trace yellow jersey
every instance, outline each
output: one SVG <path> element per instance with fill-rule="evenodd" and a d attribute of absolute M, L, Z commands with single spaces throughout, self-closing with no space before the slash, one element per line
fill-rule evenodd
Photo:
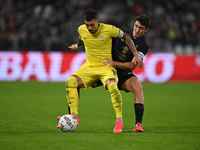
<path fill-rule="evenodd" d="M 112 59 L 112 51 L 111 53 L 112 45 L 112 37 L 116 37 L 115 38 L 119 37 L 123 37 L 123 32 L 118 28 L 117 28 L 114 26 L 102 23 L 99 23 L 99 26 L 97 32 L 93 34 L 89 32 L 85 24 L 79 26 L 78 30 L 80 38 L 83 42 L 85 46 L 85 49 L 87 56 L 85 64 L 86 66 L 86 64 L 90 66 L 103 66 L 103 62 L 105 62 L 105 59 L 103 59 L 105 56 L 110 59 Z"/>

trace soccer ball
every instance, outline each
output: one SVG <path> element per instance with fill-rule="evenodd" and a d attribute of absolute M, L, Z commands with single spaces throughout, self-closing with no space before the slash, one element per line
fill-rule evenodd
<path fill-rule="evenodd" d="M 63 115 L 59 120 L 58 124 L 60 128 L 61 131 L 66 132 L 73 132 L 77 127 L 77 121 L 75 117 L 71 115 L 67 114 L 65 115 Z"/>

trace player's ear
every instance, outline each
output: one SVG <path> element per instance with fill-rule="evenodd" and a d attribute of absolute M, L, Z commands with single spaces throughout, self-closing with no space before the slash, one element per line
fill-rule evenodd
<path fill-rule="evenodd" d="M 146 28 L 145 32 L 147 32 L 149 29 L 150 28 Z"/>
<path fill-rule="evenodd" d="M 97 24 L 99 24 L 99 19 L 96 19 Z"/>

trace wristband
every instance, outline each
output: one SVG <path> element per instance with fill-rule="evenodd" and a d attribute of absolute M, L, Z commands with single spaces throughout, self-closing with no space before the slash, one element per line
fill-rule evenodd
<path fill-rule="evenodd" d="M 77 43 L 75 46 L 76 50 L 77 49 L 81 47 L 83 45 L 80 46 L 79 47 Z"/>

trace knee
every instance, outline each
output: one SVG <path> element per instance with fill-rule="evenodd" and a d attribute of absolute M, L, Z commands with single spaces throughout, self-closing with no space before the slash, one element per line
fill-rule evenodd
<path fill-rule="evenodd" d="M 138 83 L 131 83 L 132 89 L 131 93 L 132 92 L 135 94 L 144 92 L 142 90 L 142 85 L 139 81 Z"/>
<path fill-rule="evenodd" d="M 108 86 L 108 89 L 111 94 L 116 93 L 120 92 L 119 91 L 116 83 L 115 82 L 111 82 Z"/>
<path fill-rule="evenodd" d="M 70 76 L 66 81 L 66 87 L 69 88 L 77 88 L 78 86 L 78 84 L 76 78 L 72 76 Z"/>

